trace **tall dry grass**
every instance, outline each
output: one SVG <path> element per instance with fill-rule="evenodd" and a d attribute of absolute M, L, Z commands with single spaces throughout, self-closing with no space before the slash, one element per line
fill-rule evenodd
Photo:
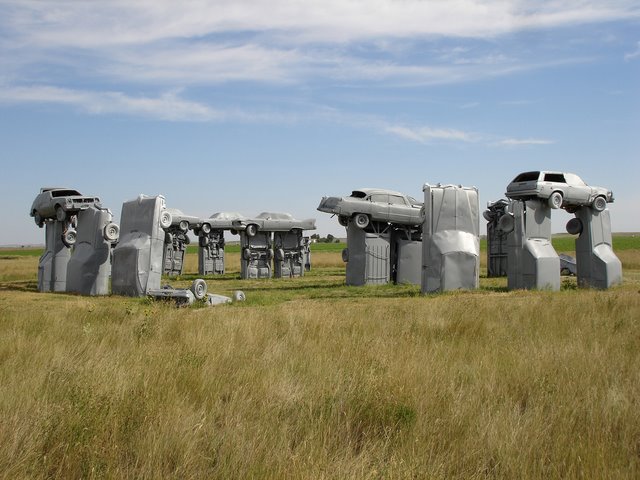
<path fill-rule="evenodd" d="M 279 299 L 268 305 L 238 304 L 213 308 L 177 309 L 167 304 L 117 297 L 93 298 L 59 294 L 38 294 L 18 281 L 0 283 L 0 473 L 3 478 L 588 478 L 637 478 L 640 473 L 640 307 L 639 278 L 609 291 L 565 289 L 560 292 L 482 291 L 423 296 L 398 288 L 348 288 L 329 278 L 327 289 L 337 294 L 320 300 L 308 299 L 304 289 L 289 296 L 296 281 L 264 281 L 251 283 L 252 295 Z M 232 279 L 209 279 L 210 290 L 228 289 Z M 400 296 L 385 298 L 391 290 Z"/>

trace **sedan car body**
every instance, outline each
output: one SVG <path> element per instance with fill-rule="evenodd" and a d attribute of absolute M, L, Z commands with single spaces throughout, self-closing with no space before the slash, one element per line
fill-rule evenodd
<path fill-rule="evenodd" d="M 384 189 L 363 188 L 353 191 L 349 197 L 323 197 L 317 209 L 322 212 L 338 215 L 339 222 L 345 227 L 349 219 L 353 217 L 357 225 L 363 228 L 368 225 L 368 220 L 409 225 L 419 225 L 423 222 L 421 210 L 423 204 L 415 199 L 402 193 Z"/>
<path fill-rule="evenodd" d="M 567 173 L 548 171 L 532 171 L 519 174 L 507 187 L 506 196 L 512 199 L 520 199 L 524 200 L 534 198 L 547 199 L 551 208 L 565 208 L 570 211 L 581 206 L 591 206 L 596 210 L 601 211 L 606 208 L 606 204 L 615 201 L 611 190 L 601 187 L 587 185 L 580 177 L 572 173 Z"/>
<path fill-rule="evenodd" d="M 245 231 L 249 236 L 253 236 L 258 230 L 271 231 L 311 230 L 316 230 L 315 219 L 297 220 L 287 213 L 271 212 L 262 212 L 254 218 L 237 219 L 232 222 L 233 229 L 239 231 Z"/>
<path fill-rule="evenodd" d="M 67 188 L 51 187 L 46 187 L 41 189 L 39 194 L 36 196 L 29 212 L 30 216 L 34 217 L 36 222 L 40 227 L 45 219 L 52 218 L 56 218 L 60 221 L 64 221 L 68 214 L 74 214 L 81 210 L 84 210 L 95 204 L 99 204 L 101 200 L 97 197 L 85 196 L 76 190 Z"/>

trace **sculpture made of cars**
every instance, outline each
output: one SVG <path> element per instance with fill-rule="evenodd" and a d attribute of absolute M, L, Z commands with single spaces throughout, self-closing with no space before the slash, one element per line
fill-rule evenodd
<path fill-rule="evenodd" d="M 263 212 L 252 218 L 247 218 L 237 219 L 232 222 L 233 229 L 237 231 L 244 231 L 246 235 L 250 237 L 255 236 L 258 231 L 267 231 L 271 232 L 286 231 L 316 230 L 315 219 L 297 220 L 288 213 L 276 212 Z"/>
<path fill-rule="evenodd" d="M 371 222 L 380 222 L 419 226 L 422 222 L 421 208 L 423 204 L 410 196 L 391 190 L 372 188 L 362 188 L 353 191 L 351 195 L 346 197 L 323 197 L 316 210 L 323 212 L 338 215 L 338 222 L 345 227 L 351 219 L 357 227 L 364 229 L 368 227 Z"/>
<path fill-rule="evenodd" d="M 193 226 L 193 231 L 198 237 L 199 248 L 198 251 L 198 271 L 200 275 L 221 274 L 225 274 L 225 244 L 224 231 L 230 231 L 233 233 L 238 233 L 233 228 L 233 221 L 246 218 L 238 212 L 216 212 L 208 218 L 200 219 L 198 223 Z"/>
<path fill-rule="evenodd" d="M 165 243 L 163 257 L 163 273 L 170 276 L 181 275 L 184 269 L 184 258 L 186 250 L 186 246 L 191 242 L 188 233 L 191 226 L 196 224 L 200 221 L 197 217 L 186 215 L 181 211 L 177 209 L 168 209 L 166 210 L 171 216 L 171 221 L 169 227 L 164 227 L 165 233 Z"/>
<path fill-rule="evenodd" d="M 615 199 L 611 190 L 601 187 L 587 185 L 577 174 L 548 171 L 531 171 L 519 174 L 507 187 L 506 196 L 511 199 L 524 200 L 538 198 L 546 200 L 552 209 L 564 208 L 571 213 L 575 212 L 578 207 L 585 206 L 590 206 L 597 211 L 602 211 Z"/>
<path fill-rule="evenodd" d="M 76 190 L 68 188 L 54 187 L 44 187 L 36 197 L 33 202 L 29 212 L 31 217 L 33 217 L 36 224 L 41 228 L 44 224 L 44 220 L 51 218 L 63 222 L 70 216 L 95 204 L 100 204 L 100 198 L 92 196 L 85 196 Z"/>

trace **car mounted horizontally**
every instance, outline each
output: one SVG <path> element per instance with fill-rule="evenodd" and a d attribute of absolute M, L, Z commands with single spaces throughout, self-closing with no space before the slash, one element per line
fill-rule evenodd
<path fill-rule="evenodd" d="M 297 220 L 288 213 L 274 212 L 263 212 L 253 218 L 240 218 L 232 221 L 233 229 L 237 231 L 244 231 L 248 237 L 254 237 L 259 231 L 263 230 L 272 232 L 285 231 L 294 231 L 315 230 L 315 219 Z"/>
<path fill-rule="evenodd" d="M 95 204 L 99 204 L 101 200 L 97 197 L 85 196 L 76 190 L 67 188 L 53 187 L 41 188 L 40 192 L 36 197 L 33 202 L 29 213 L 39 227 L 43 227 L 45 219 L 54 219 L 63 222 L 70 216 Z"/>
<path fill-rule="evenodd" d="M 410 196 L 392 190 L 368 188 L 362 188 L 353 191 L 349 197 L 323 197 L 317 209 L 322 212 L 338 215 L 339 224 L 346 227 L 351 220 L 358 227 L 362 229 L 367 228 L 371 222 L 379 222 L 409 225 L 420 225 L 422 221 L 422 203 Z"/>
<path fill-rule="evenodd" d="M 611 203 L 615 200 L 612 191 L 603 187 L 589 186 L 578 176 L 572 173 L 567 173 L 548 171 L 532 171 L 519 174 L 507 187 L 506 196 L 511 199 L 524 200 L 535 198 L 545 199 L 552 209 L 564 208 L 572 214 L 578 207 L 589 206 L 598 212 L 606 209 L 607 203 Z"/>

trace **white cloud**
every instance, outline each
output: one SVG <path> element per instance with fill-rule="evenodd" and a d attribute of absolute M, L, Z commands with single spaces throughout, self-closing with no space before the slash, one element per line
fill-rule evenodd
<path fill-rule="evenodd" d="M 513 138 L 509 138 L 498 141 L 494 144 L 500 146 L 515 147 L 519 146 L 540 145 L 547 145 L 554 144 L 555 141 L 547 139 L 539 139 L 533 138 L 521 139 Z"/>
<path fill-rule="evenodd" d="M 118 92 L 101 92 L 83 91 L 47 86 L 35 86 L 31 87 L 6 87 L 0 88 L 0 103 L 33 103 L 44 104 L 49 103 L 71 105 L 91 114 L 123 114 L 175 121 L 181 120 L 202 121 L 220 119 L 225 115 L 205 105 L 181 99 L 173 92 L 165 93 L 157 97 L 134 97 Z"/>
<path fill-rule="evenodd" d="M 433 141 L 470 142 L 476 141 L 478 137 L 476 134 L 455 129 L 437 128 L 432 128 L 427 126 L 417 127 L 411 127 L 396 125 L 388 125 L 383 129 L 388 133 L 393 134 L 404 139 L 410 140 L 422 143 L 429 143 Z"/>
<path fill-rule="evenodd" d="M 640 41 L 637 43 L 635 51 L 625 54 L 624 57 L 625 61 L 628 61 L 638 57 L 640 57 Z"/>

